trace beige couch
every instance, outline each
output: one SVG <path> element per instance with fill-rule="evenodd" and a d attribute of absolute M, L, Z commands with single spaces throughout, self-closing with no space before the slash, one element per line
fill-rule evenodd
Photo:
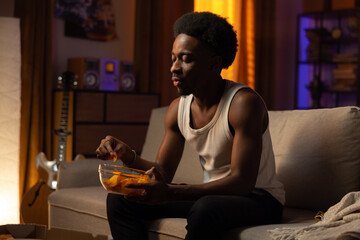
<path fill-rule="evenodd" d="M 262 240 L 271 239 L 267 230 L 285 226 L 301 226 L 315 223 L 314 217 L 319 210 L 325 211 L 340 200 L 347 192 L 360 190 L 360 109 L 356 107 L 343 107 L 339 108 L 311 110 L 270 111 L 270 128 L 276 160 L 278 177 L 284 184 L 286 192 L 286 202 L 282 224 L 245 227 L 226 232 L 223 239 L 257 239 Z M 83 159 L 68 163 L 65 163 L 60 167 L 58 189 L 49 196 L 49 227 L 58 227 L 100 234 L 111 234 L 107 222 L 105 206 L 106 192 L 100 185 L 97 170 L 99 160 L 91 159 Z M 148 226 L 150 239 L 183 239 L 186 233 L 185 229 L 186 219 L 167 218 L 149 222 Z M 142 153 L 143 158 L 154 159 L 164 131 L 163 125 L 166 108 L 159 108 L 153 110 L 148 131 Z M 181 164 L 174 178 L 174 182 L 189 183 L 199 183 L 202 179 L 201 169 L 195 153 L 186 145 Z"/>

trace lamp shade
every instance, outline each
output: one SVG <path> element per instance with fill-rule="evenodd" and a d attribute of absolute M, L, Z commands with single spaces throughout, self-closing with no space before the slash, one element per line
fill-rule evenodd
<path fill-rule="evenodd" d="M 19 155 L 20 133 L 20 109 L 21 103 L 20 99 L 21 91 L 21 78 L 20 80 L 21 58 L 20 27 L 20 22 L 18 18 L 0 17 L 0 197 L 0 224 L 15 223 L 19 223 Z"/>

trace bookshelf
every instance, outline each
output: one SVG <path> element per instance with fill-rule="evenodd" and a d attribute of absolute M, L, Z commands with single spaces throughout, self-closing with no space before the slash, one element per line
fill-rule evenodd
<path fill-rule="evenodd" d="M 156 108 L 160 106 L 160 94 L 144 93 L 113 92 L 90 90 L 74 90 L 70 92 L 68 123 L 68 130 L 71 134 L 67 137 L 67 150 L 66 148 L 67 159 L 73 159 L 77 154 L 81 154 L 87 157 L 96 157 L 95 151 L 99 144 L 101 139 L 108 135 L 112 135 L 122 140 L 131 146 L 136 152 L 140 154 L 144 143 L 152 109 Z M 60 90 L 54 90 L 54 129 L 57 129 L 62 96 L 63 92 Z M 57 136 L 55 135 L 53 140 L 54 152 L 57 145 Z"/>
<path fill-rule="evenodd" d="M 351 105 L 360 105 L 360 84 L 358 71 L 359 67 L 359 25 L 360 9 L 355 8 L 353 9 L 327 11 L 299 14 L 297 18 L 296 68 L 295 84 L 294 105 L 295 109 L 302 109 L 332 107 Z"/>

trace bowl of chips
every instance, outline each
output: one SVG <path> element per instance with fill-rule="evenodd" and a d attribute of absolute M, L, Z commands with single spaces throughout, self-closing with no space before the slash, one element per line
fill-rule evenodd
<path fill-rule="evenodd" d="M 103 187 L 109 192 L 124 195 L 133 195 L 131 196 L 141 195 L 145 193 L 145 189 L 141 189 L 127 188 L 125 184 L 142 183 L 149 183 L 150 179 L 149 175 L 145 174 L 145 171 L 129 168 L 128 167 L 112 163 L 105 163 L 107 162 L 99 164 L 99 169 L 98 167 L 100 181 Z"/>

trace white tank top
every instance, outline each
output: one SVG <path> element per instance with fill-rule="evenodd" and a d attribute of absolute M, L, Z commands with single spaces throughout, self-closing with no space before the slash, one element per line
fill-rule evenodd
<path fill-rule="evenodd" d="M 179 103 L 178 114 L 178 125 L 181 132 L 185 139 L 195 150 L 199 154 L 200 162 L 204 172 L 204 183 L 223 178 L 230 175 L 231 171 L 230 167 L 233 141 L 233 137 L 229 127 L 228 113 L 233 97 L 240 89 L 249 88 L 248 86 L 236 83 L 225 79 L 226 83 L 224 93 L 219 103 L 215 114 L 211 121 L 205 126 L 199 129 L 194 129 L 190 127 L 190 106 L 193 99 L 193 95 L 182 96 Z M 285 204 L 285 192 L 282 183 L 277 180 L 275 170 L 275 161 L 269 129 L 268 127 L 263 135 L 263 145 L 259 169 L 255 188 L 264 189 L 274 196 L 280 203 Z"/>

